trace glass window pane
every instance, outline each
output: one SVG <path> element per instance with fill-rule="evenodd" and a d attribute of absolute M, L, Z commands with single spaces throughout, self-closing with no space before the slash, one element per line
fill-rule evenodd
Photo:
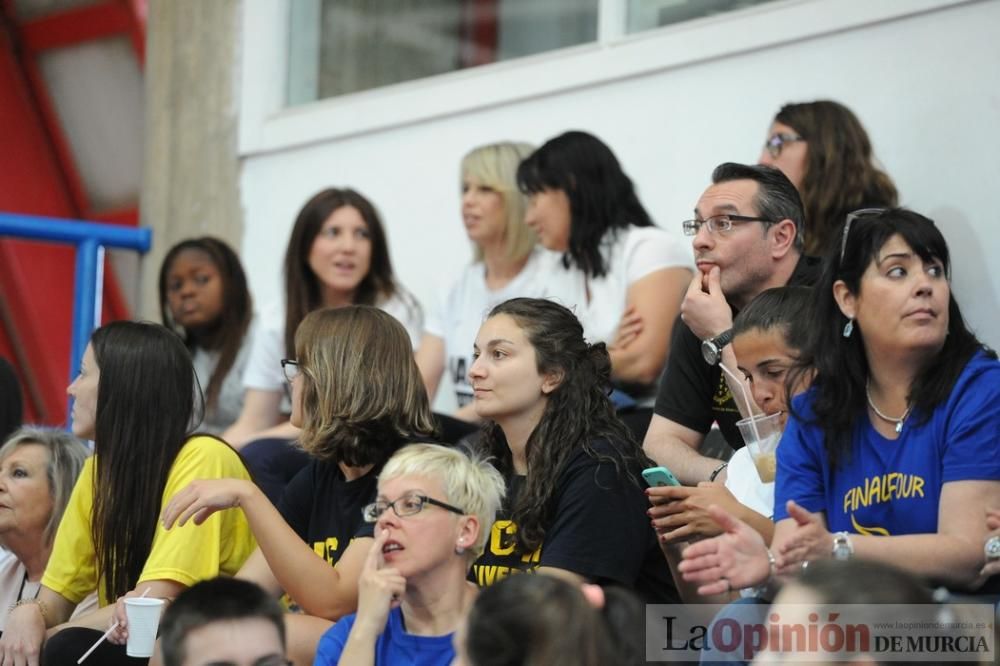
<path fill-rule="evenodd" d="M 628 0 L 628 19 L 627 28 L 628 32 L 636 32 L 664 26 L 722 13 L 744 9 L 775 0 Z"/>
<path fill-rule="evenodd" d="M 598 0 L 292 0 L 290 18 L 290 45 L 287 101 L 292 105 L 399 83 L 588 42 L 596 40 Z"/>
<path fill-rule="evenodd" d="M 143 78 L 130 41 L 123 36 L 44 51 L 39 58 L 41 71 L 85 189 L 91 208 L 96 211 L 134 206 L 138 200 L 142 169 L 144 106 Z"/>
<path fill-rule="evenodd" d="M 87 5 L 97 4 L 97 0 L 15 0 L 14 4 L 18 17 L 23 20 L 36 18 L 61 11 Z"/>

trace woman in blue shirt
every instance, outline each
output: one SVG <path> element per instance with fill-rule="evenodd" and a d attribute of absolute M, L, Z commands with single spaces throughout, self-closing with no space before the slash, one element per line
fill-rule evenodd
<path fill-rule="evenodd" d="M 740 526 L 730 522 L 725 534 L 692 547 L 681 567 L 687 577 L 716 592 L 763 583 L 774 573 L 794 573 L 816 559 L 861 557 L 895 564 L 926 579 L 958 589 L 971 589 L 982 583 L 985 508 L 1000 505 L 1000 367 L 995 352 L 983 346 L 965 324 L 949 283 L 949 252 L 943 236 L 930 219 L 903 209 L 874 209 L 850 214 L 841 232 L 841 242 L 827 258 L 813 316 L 816 326 L 802 365 L 816 369 L 812 389 L 792 402 L 792 414 L 779 449 L 775 505 L 776 530 L 770 553 Z"/>

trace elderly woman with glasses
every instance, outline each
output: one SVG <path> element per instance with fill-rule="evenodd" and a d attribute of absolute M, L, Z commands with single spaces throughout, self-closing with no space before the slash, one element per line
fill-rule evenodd
<path fill-rule="evenodd" d="M 775 501 L 775 533 L 770 550 L 745 526 L 716 510 L 726 533 L 689 547 L 680 568 L 687 580 L 701 583 L 701 594 L 765 583 L 774 573 L 791 574 L 816 560 L 862 558 L 887 562 L 948 588 L 970 590 L 982 585 L 987 507 L 1000 506 L 1000 366 L 995 352 L 985 347 L 966 326 L 949 282 L 949 251 L 943 236 L 930 219 L 905 209 L 864 210 L 848 216 L 839 245 L 827 258 L 812 318 L 816 324 L 801 363 L 816 372 L 812 388 L 791 402 L 791 414 L 778 453 Z"/>
<path fill-rule="evenodd" d="M 358 612 L 342 619 L 323 636 L 317 649 L 315 665 L 352 664 L 378 664 L 449 665 L 454 658 L 453 635 L 466 616 L 476 596 L 477 588 L 466 579 L 470 567 L 484 548 L 505 491 L 503 478 L 487 460 L 437 445 L 416 443 L 399 451 L 386 464 L 379 476 L 377 500 L 364 508 L 364 519 L 375 524 L 376 536 L 368 552 L 359 582 Z"/>
<path fill-rule="evenodd" d="M 889 176 L 876 165 L 869 137 L 863 125 L 848 107 L 833 101 L 820 100 L 811 102 L 785 104 L 775 116 L 758 163 L 779 168 L 792 182 L 800 192 L 806 213 L 805 252 L 811 256 L 823 256 L 838 240 L 837 233 L 847 213 L 865 206 L 894 206 L 898 203 L 896 188 Z"/>

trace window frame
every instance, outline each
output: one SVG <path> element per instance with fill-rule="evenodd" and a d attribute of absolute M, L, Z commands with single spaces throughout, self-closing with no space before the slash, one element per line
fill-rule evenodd
<path fill-rule="evenodd" d="M 244 157 L 346 138 L 561 93 L 576 88 L 589 87 L 833 33 L 980 1 L 976 0 L 885 0 L 875 3 L 852 3 L 850 12 L 843 12 L 843 3 L 820 0 L 778 0 L 745 9 L 633 33 L 626 35 L 626 0 L 599 0 L 597 41 L 571 47 L 294 106 L 285 106 L 289 52 L 289 0 L 255 0 L 243 3 L 243 41 L 238 152 Z"/>

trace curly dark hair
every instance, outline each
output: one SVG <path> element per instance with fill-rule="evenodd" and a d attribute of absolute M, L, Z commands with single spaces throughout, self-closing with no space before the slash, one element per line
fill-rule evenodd
<path fill-rule="evenodd" d="M 517 527 L 517 544 L 522 553 L 534 552 L 543 542 L 553 507 L 554 482 L 573 453 L 580 449 L 603 463 L 612 464 L 619 475 L 638 486 L 638 471 L 649 462 L 629 430 L 618 417 L 609 398 L 611 365 L 605 343 L 589 344 L 584 339 L 582 326 L 574 314 L 566 307 L 545 299 L 515 298 L 501 303 L 492 309 L 488 316 L 508 315 L 523 330 L 536 355 L 537 370 L 541 374 L 554 374 L 561 377 L 558 386 L 549 394 L 546 406 L 526 445 L 527 476 L 518 497 L 509 498 L 511 517 Z M 484 426 L 481 443 L 494 458 L 506 478 L 514 473 L 512 455 L 499 424 L 490 421 Z M 596 451 L 594 445 L 597 440 L 605 440 L 614 454 Z"/>
<path fill-rule="evenodd" d="M 631 180 L 625 173 L 611 149 L 597 137 L 582 131 L 570 131 L 549 140 L 519 164 L 517 175 L 518 187 L 526 194 L 534 194 L 546 190 L 561 190 L 566 194 L 570 205 L 571 223 L 567 256 L 589 277 L 602 277 L 609 269 L 600 251 L 601 242 L 607 232 L 632 226 L 653 226 L 653 221 L 639 199 Z M 569 265 L 564 256 L 564 264 Z"/>

